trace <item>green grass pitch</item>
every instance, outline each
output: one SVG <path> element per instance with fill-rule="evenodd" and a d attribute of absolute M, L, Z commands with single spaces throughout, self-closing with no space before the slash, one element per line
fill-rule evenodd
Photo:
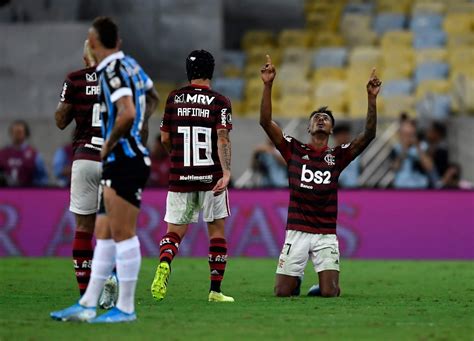
<path fill-rule="evenodd" d="M 48 317 L 50 311 L 66 307 L 77 300 L 77 290 L 70 259 L 25 259 L 17 258 L 0 260 L 0 340 L 260 340 L 474 340 L 474 262 L 368 261 L 345 260 L 342 264 L 341 277 L 342 297 L 335 299 L 310 298 L 305 296 L 281 299 L 272 296 L 276 259 L 230 258 L 223 287 L 225 293 L 235 297 L 236 304 L 217 304 L 207 302 L 208 282 L 208 265 L 205 259 L 176 258 L 174 262 L 167 297 L 159 304 L 152 300 L 149 290 L 157 261 L 150 259 L 143 260 L 137 293 L 137 307 L 138 321 L 132 324 L 112 325 L 95 325 L 55 322 Z M 303 295 L 315 280 L 314 271 L 308 266 L 302 288 Z"/>

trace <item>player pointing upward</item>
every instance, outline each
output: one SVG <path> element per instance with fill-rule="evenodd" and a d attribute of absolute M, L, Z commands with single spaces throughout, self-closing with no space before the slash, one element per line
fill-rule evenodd
<path fill-rule="evenodd" d="M 284 134 L 280 128 L 272 119 L 272 103 L 271 94 L 273 81 L 277 73 L 268 54 L 267 63 L 261 70 L 261 75 L 264 85 L 260 115 L 260 124 L 283 156 L 287 163 L 289 174 L 290 200 L 289 206 L 286 237 L 278 263 L 275 286 L 275 296 L 289 296 L 299 294 L 299 286 L 309 255 L 319 278 L 319 287 L 311 293 L 327 297 L 332 297 L 340 295 L 339 282 L 339 249 L 336 233 L 338 177 L 343 169 L 369 145 L 376 135 L 376 98 L 380 89 L 381 83 L 373 69 L 367 85 L 368 107 L 365 130 L 350 143 L 332 148 L 328 147 L 328 140 L 334 126 L 335 121 L 331 111 L 326 106 L 311 113 L 308 128 L 310 142 L 306 144 Z"/>

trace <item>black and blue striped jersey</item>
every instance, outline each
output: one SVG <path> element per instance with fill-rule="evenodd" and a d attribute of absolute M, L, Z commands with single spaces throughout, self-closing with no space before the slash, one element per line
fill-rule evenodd
<path fill-rule="evenodd" d="M 106 57 L 97 67 L 97 71 L 99 75 L 101 115 L 102 126 L 102 134 L 105 140 L 109 138 L 116 121 L 118 111 L 115 103 L 121 98 L 125 96 L 132 96 L 136 111 L 136 116 L 129 132 L 122 136 L 104 162 L 107 163 L 113 162 L 118 159 L 128 158 L 143 157 L 149 155 L 147 148 L 143 145 L 140 134 L 144 123 L 146 106 L 146 92 L 154 86 L 152 81 L 137 62 L 132 58 L 120 51 Z"/>

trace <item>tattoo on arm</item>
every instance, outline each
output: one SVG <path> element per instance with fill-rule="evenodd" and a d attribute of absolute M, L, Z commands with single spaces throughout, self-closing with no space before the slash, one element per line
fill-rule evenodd
<path fill-rule="evenodd" d="M 231 171 L 231 142 L 229 136 L 229 131 L 226 129 L 220 129 L 217 131 L 218 137 L 218 153 L 222 169 L 225 171 Z"/>
<path fill-rule="evenodd" d="M 66 128 L 71 122 L 73 119 L 72 109 L 72 105 L 67 103 L 60 102 L 57 107 L 57 108 L 55 112 L 55 119 L 57 127 L 62 130 Z"/>
<path fill-rule="evenodd" d="M 352 142 L 350 148 L 351 152 L 354 157 L 358 156 L 370 143 L 374 139 L 376 135 L 377 116 L 376 99 L 369 97 L 368 104 L 368 108 L 365 128 L 364 132 L 358 135 Z"/>

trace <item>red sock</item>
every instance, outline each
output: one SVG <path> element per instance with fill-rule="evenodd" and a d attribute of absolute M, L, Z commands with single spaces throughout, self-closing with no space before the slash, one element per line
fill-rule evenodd
<path fill-rule="evenodd" d="M 86 232 L 76 231 L 75 234 L 73 244 L 73 258 L 76 278 L 78 283 L 80 294 L 82 296 L 86 290 L 87 286 L 89 282 L 91 271 L 91 264 L 93 256 L 92 237 L 94 236 L 90 233 Z"/>
<path fill-rule="evenodd" d="M 163 236 L 160 242 L 160 263 L 164 261 L 170 264 L 175 256 L 177 255 L 181 239 L 179 235 L 173 232 L 169 232 Z"/>
<path fill-rule="evenodd" d="M 209 253 L 209 260 L 210 274 L 211 286 L 210 290 L 212 291 L 221 292 L 221 283 L 223 279 L 226 266 L 227 256 L 227 248 L 226 239 L 222 238 L 214 238 L 210 240 Z"/>

